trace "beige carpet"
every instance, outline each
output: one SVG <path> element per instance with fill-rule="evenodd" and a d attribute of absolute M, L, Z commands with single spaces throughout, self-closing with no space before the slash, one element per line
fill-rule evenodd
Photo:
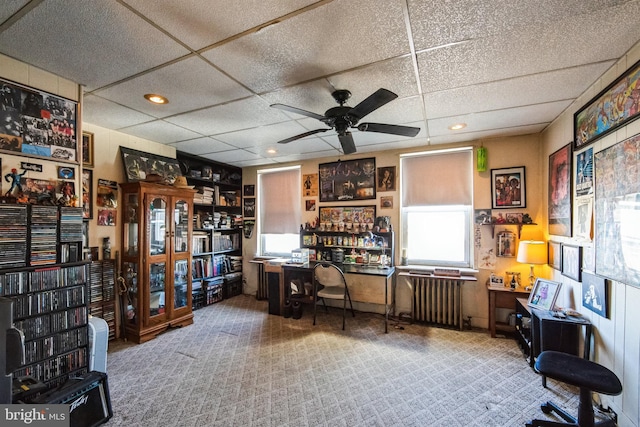
<path fill-rule="evenodd" d="M 576 412 L 577 400 L 574 389 L 550 380 L 548 390 L 541 387 L 541 379 L 527 364 L 514 340 L 507 338 L 491 338 L 486 331 L 457 331 L 421 325 L 402 325 L 403 329 L 391 327 L 385 335 L 382 316 L 357 312 L 355 318 L 348 317 L 346 331 L 341 330 L 341 311 L 332 308 L 327 315 L 319 306 L 318 323 L 314 328 L 309 305 L 301 320 L 288 319 L 267 314 L 267 303 L 248 296 L 238 296 L 196 311 L 194 325 L 169 331 L 140 346 L 120 341 L 111 342 L 108 357 L 108 378 L 114 415 L 107 426 L 444 426 L 521 426 L 533 417 L 545 418 L 538 405 L 545 400 L 553 400 L 568 407 L 571 413 Z"/>

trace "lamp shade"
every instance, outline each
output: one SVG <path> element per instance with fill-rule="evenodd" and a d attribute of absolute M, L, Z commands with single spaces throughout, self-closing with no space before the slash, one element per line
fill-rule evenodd
<path fill-rule="evenodd" d="M 524 240 L 519 243 L 517 258 L 517 262 L 528 264 L 545 264 L 548 262 L 547 253 L 547 246 L 545 242 L 541 241 L 526 241 Z"/>

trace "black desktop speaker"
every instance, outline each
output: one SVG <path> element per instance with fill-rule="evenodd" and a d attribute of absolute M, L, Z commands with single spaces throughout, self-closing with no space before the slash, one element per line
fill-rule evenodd
<path fill-rule="evenodd" d="M 70 427 L 94 427 L 106 422 L 113 416 L 106 374 L 101 372 L 92 371 L 80 378 L 70 379 L 61 386 L 37 397 L 33 403 L 48 404 L 68 404 L 70 413 Z"/>

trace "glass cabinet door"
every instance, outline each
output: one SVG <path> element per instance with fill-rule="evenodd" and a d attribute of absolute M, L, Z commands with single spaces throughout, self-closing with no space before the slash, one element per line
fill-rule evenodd
<path fill-rule="evenodd" d="M 188 239 L 189 233 L 189 204 L 183 200 L 178 200 L 174 206 L 174 251 L 177 253 L 183 253 L 188 251 L 189 247 L 189 243 Z"/>
<path fill-rule="evenodd" d="M 167 211 L 166 201 L 160 197 L 155 197 L 150 200 L 148 210 L 149 208 L 148 216 L 149 222 L 148 226 L 149 254 L 153 256 L 166 254 L 166 238 L 168 231 L 166 221 L 166 209 Z"/>
<path fill-rule="evenodd" d="M 174 308 L 176 309 L 187 306 L 188 279 L 188 260 L 176 260 L 174 267 Z"/>
<path fill-rule="evenodd" d="M 123 274 L 127 288 L 127 296 L 126 319 L 127 324 L 136 324 L 138 320 L 137 314 L 138 306 L 138 267 L 136 263 L 126 262 L 123 265 Z"/>
<path fill-rule="evenodd" d="M 165 313 L 166 280 L 166 266 L 165 262 L 157 262 L 151 264 L 149 268 L 149 309 L 150 317 Z"/>
<path fill-rule="evenodd" d="M 139 211 L 139 199 L 137 193 L 126 193 L 124 196 L 124 212 L 125 212 L 123 224 L 124 230 L 123 236 L 124 238 L 123 247 L 126 252 L 126 255 L 133 256 L 137 256 L 138 252 L 139 232 L 139 219 L 138 215 Z"/>

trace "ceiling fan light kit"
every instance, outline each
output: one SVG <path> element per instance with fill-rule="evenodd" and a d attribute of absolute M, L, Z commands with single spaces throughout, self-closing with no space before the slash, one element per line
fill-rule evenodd
<path fill-rule="evenodd" d="M 414 137 L 419 133 L 420 128 L 406 126 L 376 123 L 358 123 L 362 118 L 398 97 L 396 94 L 386 89 L 380 88 L 353 108 L 345 105 L 347 101 L 351 96 L 351 92 L 344 89 L 336 90 L 331 94 L 340 106 L 330 108 L 322 115 L 283 104 L 272 104 L 271 107 L 317 119 L 336 131 L 344 154 L 351 154 L 357 151 L 353 137 L 349 129 L 353 128 L 363 132 L 375 132 Z M 322 132 L 330 130 L 323 128 L 310 131 L 282 140 L 277 142 L 284 144 Z"/>

